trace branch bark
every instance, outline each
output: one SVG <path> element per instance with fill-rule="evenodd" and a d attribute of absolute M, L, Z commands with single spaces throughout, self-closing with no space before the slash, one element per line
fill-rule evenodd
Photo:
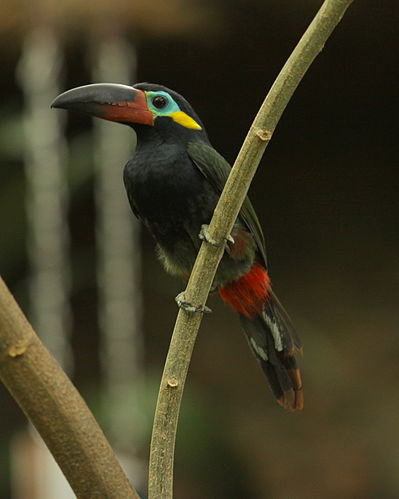
<path fill-rule="evenodd" d="M 93 498 L 98 497 L 139 499 L 138 495 L 132 487 L 120 466 L 107 440 L 87 406 L 73 385 L 35 333 L 0 277 L 0 377 L 25 414 L 35 426 L 59 465 L 78 498 Z"/>
<path fill-rule="evenodd" d="M 261 158 L 270 140 L 280 118 L 291 97 L 304 75 L 353 0 L 326 0 L 302 37 L 279 74 L 262 105 L 250 129 L 239 153 L 215 210 L 209 229 L 210 236 L 217 241 L 222 241 L 230 232 L 237 217 Z M 178 314 L 165 365 L 155 413 L 150 454 L 149 483 L 149 499 L 172 498 L 173 490 L 173 465 L 176 431 L 182 395 L 193 348 L 202 317 L 200 313 L 192 313 L 180 309 Z M 204 305 L 224 250 L 222 245 L 219 249 L 204 242 L 200 249 L 184 294 L 187 301 L 196 305 Z"/>

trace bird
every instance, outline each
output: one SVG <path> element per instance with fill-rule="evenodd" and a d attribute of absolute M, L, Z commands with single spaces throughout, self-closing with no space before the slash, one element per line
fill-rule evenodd
<path fill-rule="evenodd" d="M 202 241 L 219 244 L 210 238 L 207 228 L 231 168 L 228 162 L 212 146 L 202 121 L 187 100 L 174 90 L 158 84 L 138 83 L 131 86 L 113 83 L 96 83 L 70 89 L 56 97 L 51 107 L 80 112 L 110 121 L 130 126 L 136 133 L 137 145 L 133 155 L 124 167 L 123 179 L 131 209 L 136 217 L 140 219 L 154 237 L 158 256 L 166 271 L 187 281 Z M 286 311 L 273 291 L 269 275 L 264 237 L 260 223 L 250 200 L 246 197 L 230 235 L 225 242 L 225 250 L 215 276 L 212 288 L 237 314 L 251 349 L 264 373 L 277 402 L 288 411 L 301 410 L 304 404 L 303 385 L 295 354 L 302 354 L 301 341 Z M 178 305 L 191 311 L 205 312 L 210 309 L 187 303 L 180 294 L 177 298 Z"/>

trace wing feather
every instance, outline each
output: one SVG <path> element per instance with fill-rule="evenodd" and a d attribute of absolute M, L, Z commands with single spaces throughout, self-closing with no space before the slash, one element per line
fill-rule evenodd
<path fill-rule="evenodd" d="M 188 153 L 191 159 L 199 170 L 220 195 L 228 177 L 230 173 L 231 167 L 227 161 L 214 149 L 209 145 L 199 142 L 190 142 L 188 145 Z M 266 249 L 264 236 L 257 215 L 247 195 L 240 211 L 240 217 L 253 236 L 265 264 L 267 267 Z"/>

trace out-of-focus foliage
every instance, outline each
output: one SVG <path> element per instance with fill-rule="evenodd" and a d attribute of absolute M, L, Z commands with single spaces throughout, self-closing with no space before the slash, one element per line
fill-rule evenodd
<path fill-rule="evenodd" d="M 0 36 L 17 35 L 22 38 L 25 31 L 39 23 L 55 25 L 66 37 L 83 36 L 91 33 L 99 24 L 103 25 L 105 19 L 107 28 L 112 31 L 123 26 L 140 36 L 152 37 L 169 35 L 192 38 L 200 38 L 205 24 L 208 32 L 216 33 L 223 18 L 220 10 L 214 2 L 207 0 L 171 0 L 167 2 L 156 0 L 149 2 L 145 0 L 121 0 L 114 2 L 107 0 L 97 0 L 94 4 L 90 2 L 81 2 L 77 0 L 62 0 L 55 2 L 51 0 L 39 0 L 34 3 L 24 0 L 3 0 L 0 7 Z"/>

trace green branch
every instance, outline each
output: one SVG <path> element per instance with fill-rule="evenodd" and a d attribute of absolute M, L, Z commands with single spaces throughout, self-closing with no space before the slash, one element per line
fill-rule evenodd
<path fill-rule="evenodd" d="M 98 497 L 136 499 L 140 498 L 128 481 L 104 435 L 87 406 L 68 378 L 34 332 L 1 278 L 0 279 L 0 377 L 25 414 L 35 426 L 69 482 L 77 497 L 84 498 Z"/>
<path fill-rule="evenodd" d="M 230 232 L 237 217 L 261 158 L 283 112 L 300 81 L 353 0 L 326 0 L 287 61 L 270 90 L 251 127 L 240 151 L 216 208 L 209 229 L 210 236 L 217 241 L 222 241 Z M 176 431 L 181 399 L 195 341 L 202 318 L 201 313 L 191 313 L 180 309 L 177 318 L 163 373 L 154 420 L 150 456 L 149 483 L 149 499 L 172 498 L 173 488 L 173 465 Z M 201 247 L 184 294 L 186 301 L 198 305 L 204 305 L 206 301 L 219 263 L 223 255 L 223 247 L 218 248 L 203 242 Z"/>

